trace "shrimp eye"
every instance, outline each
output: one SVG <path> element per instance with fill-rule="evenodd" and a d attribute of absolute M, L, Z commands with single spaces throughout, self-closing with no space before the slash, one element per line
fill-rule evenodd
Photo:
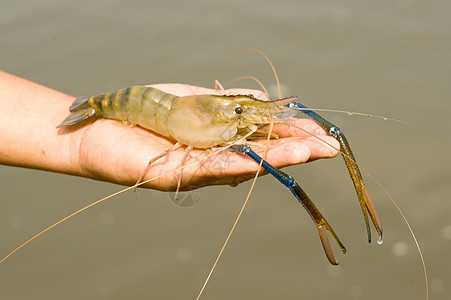
<path fill-rule="evenodd" d="M 243 112 L 243 108 L 241 106 L 237 106 L 235 109 L 235 111 L 237 114 L 241 114 Z"/>

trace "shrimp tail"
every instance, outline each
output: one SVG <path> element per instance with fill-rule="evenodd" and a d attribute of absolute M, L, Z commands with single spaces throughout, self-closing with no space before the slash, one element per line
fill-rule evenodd
<path fill-rule="evenodd" d="M 76 99 L 75 100 L 69 109 L 71 113 L 61 124 L 56 127 L 59 128 L 72 125 L 80 122 L 96 114 L 96 113 L 95 109 L 90 106 L 89 102 L 89 98 L 85 97 L 80 97 Z"/>

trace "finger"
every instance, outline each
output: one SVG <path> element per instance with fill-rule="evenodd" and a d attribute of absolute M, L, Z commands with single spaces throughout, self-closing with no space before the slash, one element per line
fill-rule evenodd
<path fill-rule="evenodd" d="M 338 155 L 340 149 L 340 145 L 338 141 L 334 138 L 330 136 L 321 136 L 320 139 L 313 137 L 308 138 L 308 143 L 311 150 L 311 154 L 308 162 L 313 161 L 318 159 L 327 158 L 332 158 Z"/>
<path fill-rule="evenodd" d="M 282 123 L 274 124 L 273 132 L 281 137 L 309 137 L 313 135 L 319 135 L 323 136 L 328 134 L 321 126 L 314 121 L 310 119 L 303 119 L 292 118 L 285 120 L 293 125 Z M 268 130 L 269 125 L 265 125 L 267 126 L 262 127 L 263 130 Z"/>
<path fill-rule="evenodd" d="M 296 164 L 299 164 L 323 158 L 333 158 L 338 154 L 339 144 L 333 137 L 327 136 L 322 136 L 319 138 L 311 136 L 307 138 L 294 137 L 271 141 L 271 146 L 268 150 L 266 156 L 266 160 L 273 165 L 278 168 Z M 262 155 L 263 149 L 253 149 Z"/>
<path fill-rule="evenodd" d="M 163 91 L 164 92 L 179 96 L 186 96 L 202 94 L 215 94 L 215 90 L 207 88 L 190 85 L 184 84 L 172 83 L 170 84 L 157 84 L 147 85 L 147 87 L 152 87 Z"/>
<path fill-rule="evenodd" d="M 333 138 L 328 136 L 324 136 L 321 141 L 313 137 L 301 139 L 299 138 L 288 138 L 276 141 L 271 141 L 271 145 L 266 154 L 265 160 L 277 168 L 280 168 L 291 165 L 300 164 L 322 158 L 330 158 L 335 157 L 338 153 L 339 143 Z M 226 184 L 235 186 L 254 177 L 258 167 L 258 163 L 246 156 L 234 153 L 229 153 L 223 157 L 224 161 L 224 169 L 220 170 L 218 169 L 208 174 L 209 176 L 204 175 L 204 180 L 200 181 L 205 185 L 213 185 Z M 253 147 L 255 152 L 262 156 L 264 155 L 264 147 Z M 262 169 L 258 175 L 264 175 L 268 173 Z M 206 166 L 206 169 L 212 171 L 211 166 Z M 216 161 L 216 169 L 218 165 Z"/>
<path fill-rule="evenodd" d="M 265 155 L 264 153 L 265 141 L 260 141 L 262 147 L 252 146 L 253 150 L 274 166 L 279 168 L 291 165 L 303 163 L 321 158 L 331 158 L 338 154 L 339 143 L 333 138 L 328 136 L 324 136 L 322 141 L 313 137 L 307 138 L 287 138 L 279 140 L 270 140 L 270 146 Z M 221 157 L 221 161 L 216 160 L 214 165 L 217 169 L 213 173 L 213 166 L 208 161 L 205 165 L 206 169 L 212 172 L 209 174 L 214 174 L 222 176 L 234 176 L 252 173 L 255 173 L 258 168 L 258 163 L 246 156 L 235 153 L 230 151 Z M 222 168 L 217 167 L 222 163 Z"/>
<path fill-rule="evenodd" d="M 233 88 L 225 91 L 227 95 L 250 95 L 255 98 L 257 99 L 264 100 L 269 100 L 269 98 L 267 96 L 263 91 L 251 89 L 243 89 Z"/>
<path fill-rule="evenodd" d="M 175 84 L 158 84 L 146 85 L 149 87 L 153 87 L 161 90 L 167 93 L 170 93 L 179 96 L 198 95 L 203 94 L 224 95 L 224 91 L 196 86 L 185 84 L 179 84 L 173 83 Z M 267 100 L 266 94 L 261 91 L 252 89 L 230 89 L 225 91 L 225 95 L 252 95 L 258 99 Z"/>

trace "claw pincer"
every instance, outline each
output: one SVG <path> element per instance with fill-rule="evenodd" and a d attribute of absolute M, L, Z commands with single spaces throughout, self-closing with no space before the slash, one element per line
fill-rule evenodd
<path fill-rule="evenodd" d="M 335 233 L 332 228 L 313 203 L 299 185 L 293 178 L 293 177 L 278 169 L 273 166 L 253 151 L 249 145 L 235 145 L 230 148 L 237 152 L 248 156 L 258 163 L 262 163 L 262 167 L 266 170 L 283 184 L 290 189 L 290 190 L 307 211 L 317 227 L 321 241 L 327 257 L 331 264 L 336 265 L 339 263 L 334 256 L 333 252 L 326 233 L 326 228 L 345 254 L 346 249 Z"/>
<path fill-rule="evenodd" d="M 366 188 L 360 171 L 354 155 L 346 138 L 339 128 L 303 105 L 298 102 L 291 102 L 288 106 L 292 108 L 295 108 L 300 110 L 315 121 L 340 143 L 340 151 L 347 167 L 354 185 L 365 221 L 368 237 L 368 242 L 371 243 L 371 231 L 368 217 L 368 213 L 379 236 L 379 240 L 382 240 L 383 231 L 381 223 L 376 210 L 372 201 Z"/>
<path fill-rule="evenodd" d="M 382 238 L 382 226 L 375 208 L 366 188 L 357 163 L 355 158 L 345 136 L 338 127 L 334 125 L 300 103 L 293 101 L 283 106 L 291 109 L 300 110 L 315 121 L 340 143 L 340 151 L 350 174 L 357 194 L 367 229 L 368 241 L 371 242 L 371 230 L 368 215 L 369 215 L 379 236 L 380 241 Z M 307 195 L 293 178 L 284 172 L 274 167 L 253 151 L 249 145 L 234 145 L 230 148 L 241 154 L 246 155 L 262 166 L 266 170 L 288 188 L 302 205 L 311 217 L 316 226 L 326 255 L 330 263 L 334 265 L 339 265 L 334 255 L 326 232 L 327 230 L 345 254 L 347 250 L 330 225 Z"/>

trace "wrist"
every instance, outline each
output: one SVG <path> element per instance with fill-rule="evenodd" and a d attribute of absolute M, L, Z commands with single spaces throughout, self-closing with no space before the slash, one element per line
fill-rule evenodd
<path fill-rule="evenodd" d="M 0 115 L 0 163 L 15 166 L 25 167 L 80 175 L 77 150 L 82 136 L 81 131 L 73 134 L 65 134 L 55 128 L 68 114 L 68 109 L 74 98 L 56 91 L 0 71 L 0 80 L 2 88 L 0 92 L 0 104 L 2 108 Z"/>

